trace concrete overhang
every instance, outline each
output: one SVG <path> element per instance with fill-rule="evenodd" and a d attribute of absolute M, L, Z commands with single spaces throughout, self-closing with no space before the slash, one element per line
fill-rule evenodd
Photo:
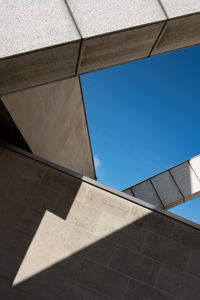
<path fill-rule="evenodd" d="M 48 1 L 48 5 L 43 1 L 37 0 L 33 1 L 19 0 L 1 1 L 0 20 L 1 25 L 0 34 L 0 96 L 20 90 L 71 77 L 120 64 L 195 45 L 200 43 L 200 2 L 196 0 L 136 0 L 132 1 L 128 0 L 92 1 L 82 0 L 54 0 Z"/>
<path fill-rule="evenodd" d="M 92 178 L 96 178 L 89 134 L 81 86 L 80 79 L 77 77 L 64 80 L 41 86 L 10 94 L 2 97 L 2 101 L 7 109 L 7 113 L 16 125 L 16 130 L 21 133 L 20 135 L 24 140 L 34 154 L 81 174 Z M 0 126 L 2 119 L 0 113 Z M 13 144 L 11 141 L 5 140 L 9 143 Z M 24 149 L 15 143 L 14 145 Z M 16 136 L 14 131 L 13 138 Z"/>
<path fill-rule="evenodd" d="M 168 209 L 183 203 L 196 197 L 200 196 L 200 155 L 195 157 L 161 173 L 148 179 L 129 188 L 123 191 L 126 193 L 141 199 L 159 208 Z"/>

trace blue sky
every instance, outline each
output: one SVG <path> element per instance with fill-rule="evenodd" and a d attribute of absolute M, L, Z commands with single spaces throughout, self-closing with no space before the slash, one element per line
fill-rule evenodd
<path fill-rule="evenodd" d="M 200 140 L 199 136 L 200 128 L 200 46 L 190 48 L 154 57 L 92 73 L 82 76 L 82 82 L 93 151 L 95 158 L 98 181 L 115 188 L 121 190 L 133 185 L 186 160 L 200 153 Z M 200 209 L 200 198 L 189 202 L 172 210 L 176 213 L 200 223 L 200 212 L 198 217 L 197 213 Z"/>

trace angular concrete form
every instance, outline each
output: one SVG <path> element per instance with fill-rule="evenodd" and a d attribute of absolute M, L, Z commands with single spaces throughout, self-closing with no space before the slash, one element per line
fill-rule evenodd
<path fill-rule="evenodd" d="M 3 102 L 16 124 L 33 153 L 46 159 L 82 174 L 89 176 L 87 177 L 95 178 L 95 173 L 87 124 L 80 82 L 78 77 L 65 80 L 19 92 L 2 97 Z"/>
<path fill-rule="evenodd" d="M 200 156 L 194 158 L 126 190 L 126 194 L 107 187 L 91 179 L 95 177 L 95 173 L 79 76 L 85 73 L 175 50 L 200 43 L 200 0 L 47 0 L 0 0 L 0 93 L 3 103 L 0 102 L 0 139 L 23 148 L 27 145 L 34 154 L 0 143 L 0 299 L 7 300 L 159 300 L 200 300 L 200 226 L 164 211 L 171 207 L 200 195 Z M 11 140 L 7 135 L 8 129 L 11 134 Z"/>
<path fill-rule="evenodd" d="M 49 0 L 48 4 L 44 1 L 37 0 L 33 1 L 25 0 L 10 0 L 6 1 L 1 1 L 0 18 L 0 75 L 0 95 L 14 91 L 69 77 L 75 76 L 77 63 L 79 54 L 80 41 L 80 37 L 75 24 L 64 0 Z"/>
<path fill-rule="evenodd" d="M 197 156 L 188 161 L 181 164 L 151 178 L 127 189 L 123 191 L 128 194 L 131 194 L 160 208 L 168 209 L 172 207 L 194 198 L 200 196 L 200 156 Z"/>
<path fill-rule="evenodd" d="M 148 202 L 156 206 L 156 207 L 163 208 L 164 206 L 159 197 L 150 179 L 145 181 L 135 186 L 124 191 L 126 193 L 132 192 L 132 195 L 140 199 L 143 199 L 145 202 L 147 198 L 148 200 Z"/>
<path fill-rule="evenodd" d="M 107 1 L 67 0 L 49 0 L 48 5 L 38 0 L 34 1 L 22 0 L 10 0 L 1 2 L 0 20 L 1 24 L 0 33 L 0 96 L 13 92 L 54 81 L 76 76 L 85 73 L 132 61 L 194 45 L 200 44 L 200 9 L 199 0 L 158 0 L 111 0 Z"/>
<path fill-rule="evenodd" d="M 59 299 L 112 300 L 153 299 L 166 300 L 198 300 L 200 292 L 200 227 L 190 222 L 186 223 L 182 218 L 178 220 L 170 213 L 160 210 L 154 210 L 147 204 L 143 207 L 144 202 L 137 199 L 110 189 L 87 178 L 83 178 L 49 163 L 36 159 L 33 155 L 7 149 L 1 146 L 0 151 L 0 188 L 1 194 L 0 209 L 1 213 L 0 224 L 1 241 L 0 246 L 0 298 L 6 300 L 55 300 Z"/>
<path fill-rule="evenodd" d="M 167 0 L 161 0 L 164 9 L 169 19 L 152 53 L 153 55 L 157 54 L 187 47 L 193 45 L 200 44 L 200 0 L 189 0 L 191 1 L 183 0 L 173 0 L 175 1 Z"/>
<path fill-rule="evenodd" d="M 139 0 L 131 1 L 127 0 L 91 1 L 83 0 L 79 1 L 73 0 L 67 0 L 67 1 L 83 38 L 80 62 L 78 72 L 83 73 L 138 59 L 148 57 L 163 26 L 166 19 L 166 17 L 162 9 L 157 0 Z"/>

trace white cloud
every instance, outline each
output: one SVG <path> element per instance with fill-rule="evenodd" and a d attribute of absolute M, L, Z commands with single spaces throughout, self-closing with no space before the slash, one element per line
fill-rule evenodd
<path fill-rule="evenodd" d="M 100 159 L 99 159 L 97 155 L 94 155 L 94 162 L 96 173 L 98 179 L 103 179 L 103 173 L 101 169 L 102 163 Z"/>
<path fill-rule="evenodd" d="M 96 170 L 98 170 L 102 165 L 102 164 L 99 158 L 97 158 L 99 157 L 95 155 L 94 158 L 94 162 Z"/>

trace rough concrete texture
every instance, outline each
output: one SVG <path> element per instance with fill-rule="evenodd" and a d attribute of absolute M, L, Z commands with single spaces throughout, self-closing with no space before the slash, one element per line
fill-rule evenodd
<path fill-rule="evenodd" d="M 90 38 L 94 36 L 100 35 L 122 30 L 131 28 L 136 27 L 147 24 L 165 20 L 166 18 L 164 13 L 162 9 L 157 0 L 137 0 L 133 1 L 125 0 L 111 0 L 107 1 L 81 0 L 77 2 L 76 0 L 67 0 L 68 3 L 76 22 L 83 38 Z"/>
<path fill-rule="evenodd" d="M 189 162 L 192 168 L 199 179 L 200 181 L 200 156 L 197 156 L 189 160 Z"/>
<path fill-rule="evenodd" d="M 176 19 L 169 19 L 161 35 L 152 52 L 152 55 L 154 55 L 172 51 L 199 44 L 200 42 L 200 14 L 196 14 L 187 16 L 183 17 L 180 16 L 180 17 Z"/>
<path fill-rule="evenodd" d="M 163 204 L 165 209 L 175 206 L 199 196 L 200 194 L 200 156 L 192 158 L 192 159 L 172 168 L 169 170 L 140 183 L 123 191 L 129 194 L 132 189 L 134 196 L 158 207 L 162 207 L 161 203 Z"/>
<path fill-rule="evenodd" d="M 172 18 L 186 15 L 190 14 L 199 13 L 200 11 L 200 0 L 160 0 L 169 18 Z"/>
<path fill-rule="evenodd" d="M 154 186 L 157 192 L 165 207 L 165 208 L 169 208 L 174 205 L 174 201 L 177 204 L 182 202 L 183 201 L 183 197 L 176 183 L 168 170 L 165 172 L 160 174 L 152 178 L 151 179 L 152 183 Z"/>
<path fill-rule="evenodd" d="M 185 201 L 190 200 L 193 196 L 195 199 L 195 197 L 200 195 L 200 182 L 193 170 L 188 162 L 186 162 L 176 167 L 171 169 L 171 173 L 175 180 L 183 195 L 184 195 L 184 199 Z"/>
<path fill-rule="evenodd" d="M 91 178 L 95 177 L 93 162 L 85 112 L 79 79 L 77 77 L 70 79 L 61 81 L 35 88 L 12 94 L 2 97 L 2 100 L 33 153 L 39 156 L 84 175 L 86 175 Z"/>
<path fill-rule="evenodd" d="M 37 0 L 33 1 L 25 0 L 9 0 L 7 1 L 1 1 L 0 18 L 0 45 L 0 95 L 2 95 L 18 90 L 73 76 L 75 76 L 75 72 L 78 59 L 80 43 L 80 37 L 75 24 L 64 0 L 49 0 L 48 4 L 44 1 Z"/>
<path fill-rule="evenodd" d="M 78 72 L 81 74 L 103 68 L 149 56 L 151 50 L 163 26 L 166 17 L 162 9 L 157 0 L 142 0 L 131 1 L 127 0 L 93 1 L 82 0 L 78 2 L 74 0 L 67 0 L 70 8 L 83 38 L 83 42 Z M 158 24 L 148 25 L 156 22 Z M 149 24 L 145 27 L 142 26 Z"/>
<path fill-rule="evenodd" d="M 0 95 L 3 95 L 35 86 L 47 83 L 65 78 L 74 77 L 76 73 L 76 68 L 78 59 L 78 55 L 80 46 L 80 42 L 75 42 L 69 44 L 50 48 L 39 51 L 29 53 L 1 60 L 0 61 Z"/>
<path fill-rule="evenodd" d="M 128 62 L 147 57 L 149 56 L 153 46 L 163 26 L 163 22 L 149 25 L 133 29 L 119 32 L 90 39 L 83 40 L 83 42 L 80 60 L 78 72 L 80 74 L 85 73 L 99 69 L 103 69 L 114 65 Z"/>
<path fill-rule="evenodd" d="M 77 30 L 66 4 L 64 0 L 48 0 L 48 4 L 44 1 L 36 0 L 32 1 L 28 0 L 8 0 L 6 1 L 1 1 L 0 20 L 1 27 L 0 42 L 1 45 L 0 50 L 0 58 L 16 55 L 34 50 L 71 42 L 75 40 L 79 40 L 80 36 Z"/>
<path fill-rule="evenodd" d="M 0 246 L 0 298 L 6 300 L 16 299 L 25 300 L 55 300 L 59 299 L 108 300 L 136 299 L 145 300 L 149 299 L 170 300 L 198 300 L 200 291 L 200 271 L 197 263 L 200 259 L 200 231 L 196 229 L 160 213 L 154 212 L 85 182 L 44 164 L 7 149 L 0 147 L 1 178 L 0 183 L 0 209 L 1 213 L 0 224 L 1 241 Z"/>
<path fill-rule="evenodd" d="M 148 202 L 156 206 L 156 207 L 163 208 L 163 205 L 155 189 L 150 180 L 148 180 L 143 182 L 139 184 L 138 184 L 131 188 L 131 189 L 133 192 L 134 196 L 138 198 Z"/>
<path fill-rule="evenodd" d="M 132 61 L 194 45 L 200 43 L 199 0 L 178 0 L 174 1 L 168 0 L 126 0 L 92 1 L 82 0 L 78 1 L 72 0 L 50 0 L 47 5 L 44 1 L 10 0 L 1 2 L 0 23 L 1 21 L 0 38 L 2 46 L 0 50 L 0 96 L 20 90 L 59 80 L 76 76 L 85 73 Z"/>

